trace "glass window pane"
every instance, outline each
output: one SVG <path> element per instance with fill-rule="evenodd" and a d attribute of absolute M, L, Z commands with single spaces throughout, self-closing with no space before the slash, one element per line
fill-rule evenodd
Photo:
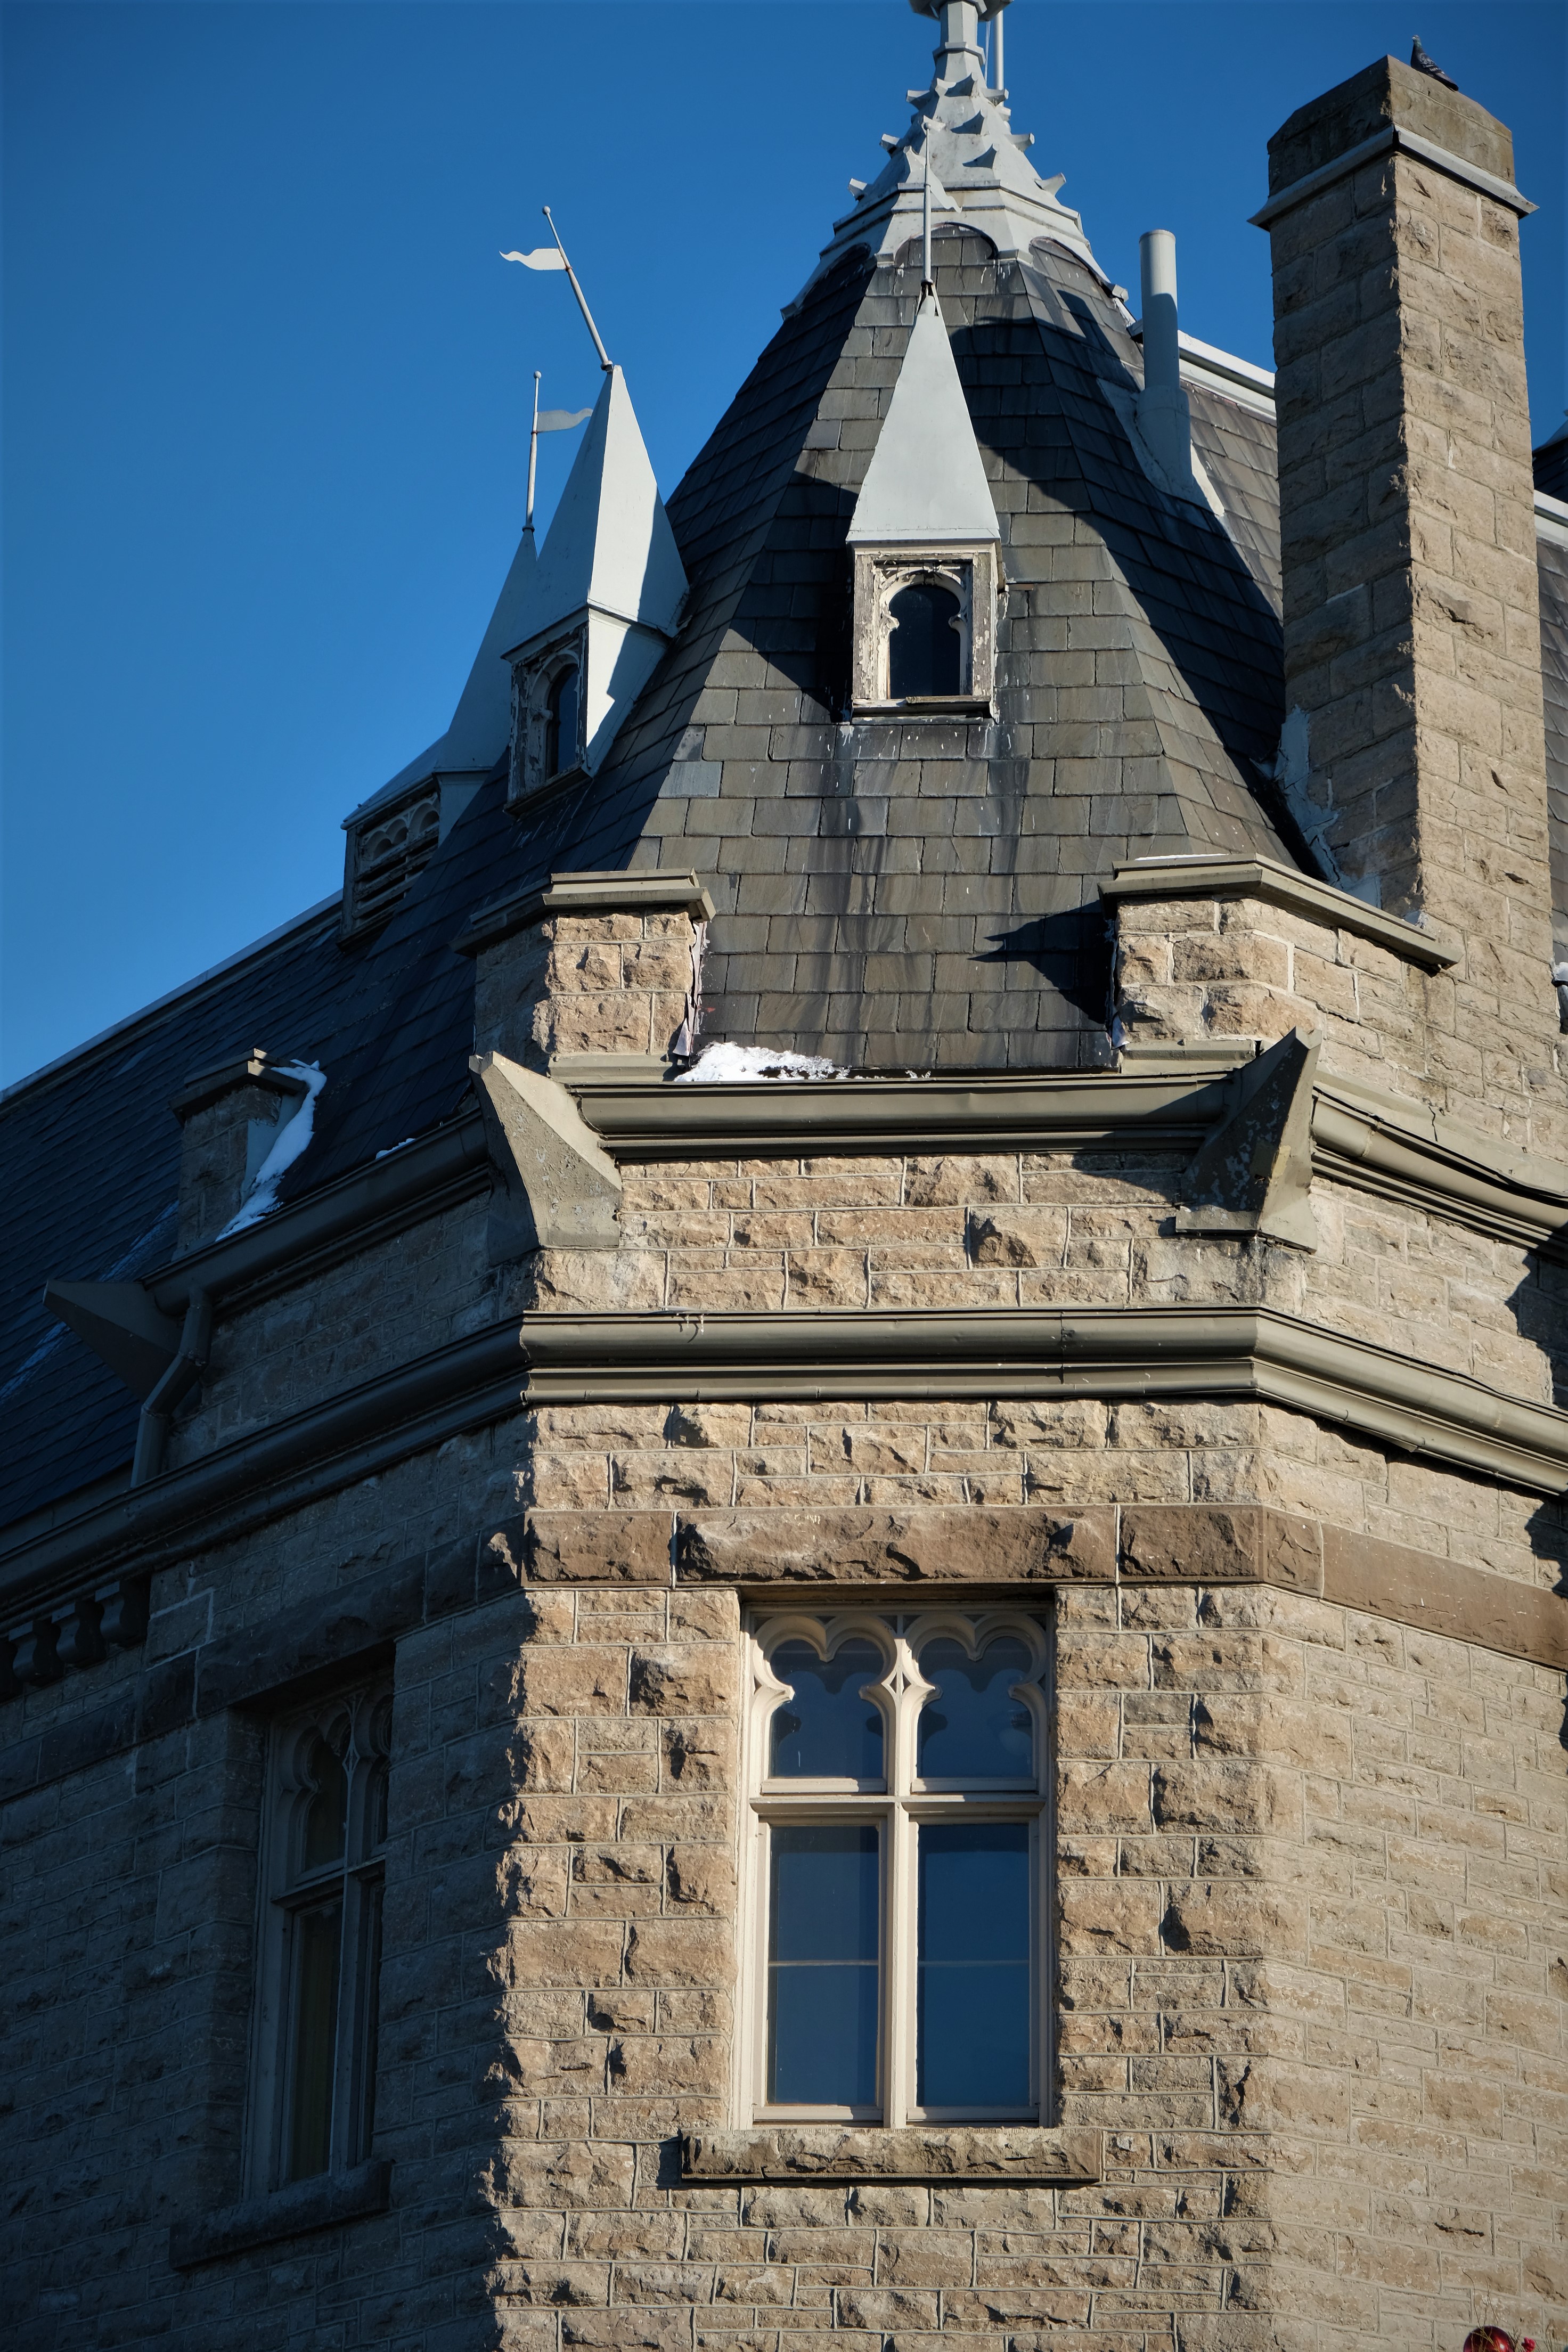
<path fill-rule="evenodd" d="M 868 1640 L 847 1641 L 826 1663 L 804 1641 L 785 1642 L 773 1652 L 770 1662 L 774 1674 L 790 1687 L 790 1696 L 780 1702 L 772 1717 L 770 1776 L 879 1780 L 883 1772 L 883 1720 L 876 1704 L 858 1696 L 866 1685 L 881 1678 L 885 1664 L 876 1645 Z"/>
<path fill-rule="evenodd" d="M 888 608 L 894 624 L 889 646 L 889 693 L 895 699 L 912 695 L 957 695 L 961 690 L 961 647 L 958 631 L 960 610 L 957 597 L 933 583 L 915 583 L 896 593 Z"/>
<path fill-rule="evenodd" d="M 307 1772 L 314 1790 L 307 1807 L 302 1843 L 302 1867 L 308 1871 L 341 1859 L 344 1852 L 347 1811 L 348 1783 L 343 1765 L 323 1739 L 313 1741 Z"/>
<path fill-rule="evenodd" d="M 767 2026 L 767 2099 L 773 2105 L 874 2105 L 877 2100 L 879 1928 L 879 1832 L 871 1824 L 837 1827 L 776 1827 L 771 1832 Z"/>
<path fill-rule="evenodd" d="M 359 2048 L 356 2054 L 355 2114 L 351 2162 L 369 2156 L 374 2131 L 375 2079 L 378 2051 L 379 1972 L 381 1963 L 384 1887 L 379 1879 L 365 1885 L 362 1898 Z"/>
<path fill-rule="evenodd" d="M 286 2136 L 286 2180 L 297 2180 L 324 2172 L 330 2164 L 332 2092 L 342 1916 L 341 1902 L 297 1915 L 293 1922 L 293 1978 L 290 2030 L 289 2105 Z"/>
<path fill-rule="evenodd" d="M 1008 1696 L 1011 1686 L 1027 1677 L 1030 1661 L 1026 1645 L 1015 1636 L 994 1640 L 973 1662 L 958 1641 L 942 1638 L 926 1643 L 920 1655 L 921 1672 L 937 1691 L 922 1708 L 919 1721 L 917 1773 L 921 1779 L 1034 1779 L 1032 1721 L 1026 1706 Z"/>
<path fill-rule="evenodd" d="M 1031 1981 L 1028 1824 L 995 1822 L 922 1826 L 919 1832 L 918 1883 L 919 1934 L 916 2100 L 931 2107 L 1026 2106 L 1029 2100 Z"/>

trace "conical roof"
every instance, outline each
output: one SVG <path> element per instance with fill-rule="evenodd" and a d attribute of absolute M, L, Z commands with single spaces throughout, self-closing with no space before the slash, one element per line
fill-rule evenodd
<path fill-rule="evenodd" d="M 995 511 L 939 301 L 933 294 L 921 299 L 890 402 L 847 534 L 849 543 L 941 545 L 996 540 L 998 531 Z"/>

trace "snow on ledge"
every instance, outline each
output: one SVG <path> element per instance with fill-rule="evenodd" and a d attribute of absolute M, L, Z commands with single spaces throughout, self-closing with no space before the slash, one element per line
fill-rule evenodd
<path fill-rule="evenodd" d="M 226 1239 L 254 1225 L 276 1209 L 279 1186 L 287 1171 L 302 1154 L 311 1139 L 314 1103 L 327 1080 L 318 1063 L 295 1062 L 277 1066 L 281 1074 L 301 1080 L 308 1090 L 292 1117 L 288 1118 L 258 1172 L 241 1207 L 215 1238 Z"/>
<path fill-rule="evenodd" d="M 827 1059 L 786 1051 L 719 1042 L 707 1046 L 694 1065 L 673 1080 L 676 1085 L 751 1083 L 762 1081 L 813 1081 L 845 1078 L 848 1073 Z"/>

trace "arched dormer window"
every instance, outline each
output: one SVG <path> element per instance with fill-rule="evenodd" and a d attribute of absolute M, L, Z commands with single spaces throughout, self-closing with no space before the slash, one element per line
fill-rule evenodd
<path fill-rule="evenodd" d="M 550 687 L 546 705 L 542 768 L 547 780 L 575 765 L 578 760 L 580 673 L 575 662 L 560 670 Z"/>
<path fill-rule="evenodd" d="M 963 690 L 963 618 L 959 596 L 935 581 L 919 579 L 898 590 L 889 601 L 889 614 L 892 625 L 888 646 L 889 696 L 895 701 L 910 698 L 957 697 Z"/>

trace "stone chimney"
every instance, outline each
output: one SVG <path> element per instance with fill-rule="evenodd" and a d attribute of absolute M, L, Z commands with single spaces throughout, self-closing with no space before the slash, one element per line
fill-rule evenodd
<path fill-rule="evenodd" d="M 1269 200 L 1256 219 L 1271 233 L 1284 586 L 1286 709 L 1279 778 L 1330 877 L 1394 915 L 1419 921 L 1458 955 L 1452 978 L 1429 984 L 1426 1074 L 1439 1091 L 1508 1118 L 1551 1075 L 1557 1013 L 1551 981 L 1551 909 L 1536 563 L 1519 252 L 1519 220 L 1532 208 L 1513 186 L 1511 134 L 1474 100 L 1387 57 L 1296 112 L 1269 142 Z"/>

